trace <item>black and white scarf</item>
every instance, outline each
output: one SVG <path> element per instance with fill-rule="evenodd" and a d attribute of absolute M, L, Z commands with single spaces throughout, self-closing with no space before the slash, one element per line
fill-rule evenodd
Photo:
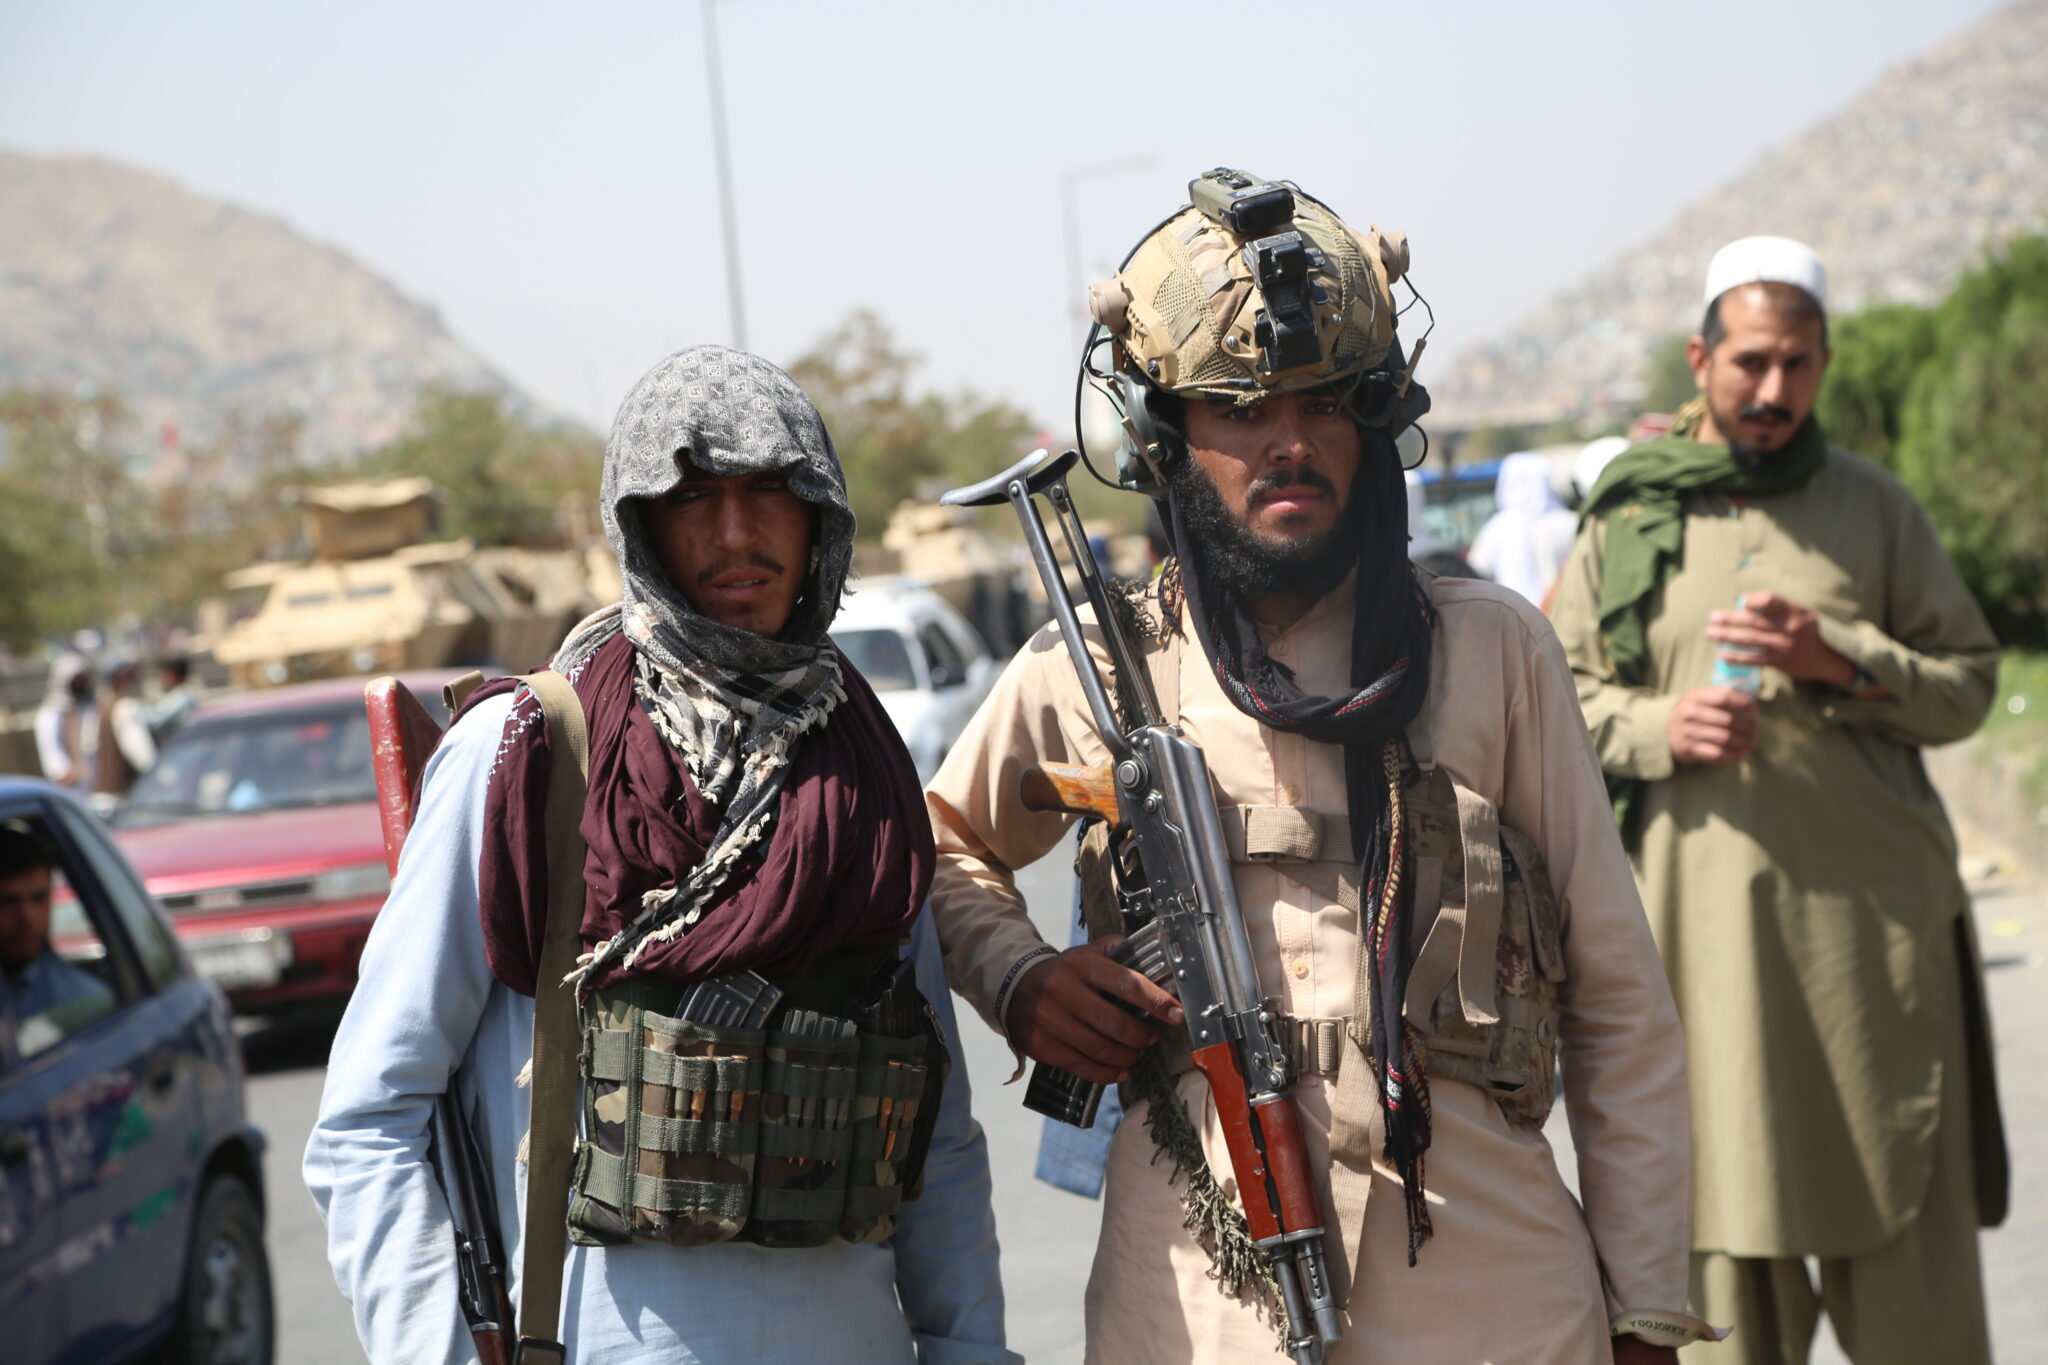
<path fill-rule="evenodd" d="M 569 677 L 612 637 L 624 632 L 635 650 L 635 691 L 663 737 L 683 754 L 693 782 L 722 814 L 706 856 L 675 884 L 646 893 L 638 917 L 579 959 L 578 980 L 616 961 L 629 968 L 648 947 L 687 931 L 710 905 L 732 869 L 770 830 L 794 746 L 846 699 L 836 651 L 826 638 L 850 571 L 854 525 L 839 460 L 819 413 L 793 379 L 766 360 L 719 346 L 699 346 L 669 356 L 640 379 L 617 413 L 607 448 L 601 495 L 604 527 L 621 564 L 624 601 L 579 623 L 556 654 L 553 668 Z M 717 478 L 775 469 L 787 474 L 791 490 L 817 509 L 817 525 L 808 580 L 785 628 L 771 639 L 698 614 L 672 583 L 643 531 L 636 500 L 659 498 L 680 482 L 683 460 Z"/>

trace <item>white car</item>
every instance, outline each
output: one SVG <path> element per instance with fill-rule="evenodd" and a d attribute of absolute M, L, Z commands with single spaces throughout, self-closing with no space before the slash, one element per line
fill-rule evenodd
<path fill-rule="evenodd" d="M 829 634 L 870 685 L 913 756 L 920 782 L 928 782 L 967 722 L 992 687 L 1000 667 L 971 625 L 940 595 L 913 582 L 882 578 L 861 580 L 849 594 Z"/>

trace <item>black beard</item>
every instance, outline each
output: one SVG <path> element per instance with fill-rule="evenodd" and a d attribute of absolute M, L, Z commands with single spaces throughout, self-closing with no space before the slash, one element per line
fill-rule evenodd
<path fill-rule="evenodd" d="M 1291 595 L 1321 596 L 1336 588 L 1359 561 L 1357 536 L 1363 531 L 1353 506 L 1344 508 L 1335 527 L 1318 535 L 1278 544 L 1261 539 L 1229 512 L 1215 487 L 1190 457 L 1176 461 L 1169 477 L 1169 492 L 1179 509 L 1186 534 L 1200 544 L 1199 555 L 1218 583 L 1243 598 Z M 1311 470 L 1288 480 L 1322 487 L 1334 498 L 1335 488 Z"/>
<path fill-rule="evenodd" d="M 1786 442 L 1776 449 L 1767 449 L 1729 439 L 1727 443 L 1731 459 L 1745 472 L 1754 474 L 1791 443 L 1789 435 Z M 1771 413 L 1789 424 L 1792 415 L 1790 410 L 1779 405 L 1760 403 L 1753 403 L 1741 409 L 1739 416 L 1744 420 Z M 1732 429 L 1733 423 L 1722 421 L 1717 413 L 1716 424 L 1724 433 Z M 1792 434 L 1797 435 L 1797 427 Z"/>

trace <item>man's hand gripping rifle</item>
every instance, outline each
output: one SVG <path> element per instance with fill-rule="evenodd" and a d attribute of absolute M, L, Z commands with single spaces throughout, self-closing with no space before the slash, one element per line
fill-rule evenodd
<path fill-rule="evenodd" d="M 1252 1240 L 1269 1257 L 1287 1315 L 1289 1348 L 1300 1365 L 1315 1365 L 1342 1334 L 1324 1255 L 1321 1211 L 1291 1090 L 1292 1078 L 1274 1005 L 1262 998 L 1203 751 L 1165 723 L 1147 671 L 1123 636 L 1066 484 L 1076 453 L 1050 458 L 1040 450 L 991 480 L 944 495 L 946 505 L 1012 504 L 1101 738 L 1112 756 L 1105 772 L 1035 766 L 1024 778 L 1024 800 L 1034 807 L 1097 814 L 1126 826 L 1142 865 L 1144 886 L 1126 902 L 1127 918 L 1141 923 L 1110 956 L 1179 995 L 1194 1064 L 1204 1072 L 1213 1093 Z M 1116 673 L 1142 713 L 1129 731 L 1119 725 L 1033 496 L 1051 501 Z M 1102 1087 L 1040 1062 L 1034 1069 L 1025 1101 L 1034 1110 L 1083 1127 L 1092 1120 Z"/>

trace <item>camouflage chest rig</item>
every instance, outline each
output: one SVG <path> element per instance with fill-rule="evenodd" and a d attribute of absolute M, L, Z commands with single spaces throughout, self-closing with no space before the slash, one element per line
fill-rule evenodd
<path fill-rule="evenodd" d="M 1407 734 L 1417 773 L 1404 792 L 1414 858 L 1412 964 L 1403 1015 L 1426 1036 L 1430 1078 L 1467 1082 L 1489 1095 L 1511 1122 L 1540 1130 L 1555 1102 L 1559 991 L 1566 975 L 1564 952 L 1567 910 L 1555 892 L 1540 852 L 1530 836 L 1500 821 L 1496 806 L 1434 761 L 1427 706 Z M 1281 874 L 1356 914 L 1360 901 L 1346 812 L 1290 806 L 1220 805 L 1233 864 L 1273 864 Z M 1361 949 L 1354 1014 L 1332 1018 L 1284 1016 L 1294 1070 L 1338 1083 L 1350 1037 L 1362 1053 L 1370 978 Z M 1107 826 L 1096 822 L 1084 831 L 1077 854 L 1083 917 L 1091 939 L 1126 931 L 1118 889 L 1123 851 Z M 1156 589 L 1123 601 L 1169 723 L 1179 721 L 1185 631 L 1166 628 Z M 1172 1033 L 1158 1044 L 1169 1075 L 1189 1070 L 1185 1037 Z"/>
<path fill-rule="evenodd" d="M 874 1242 L 890 1236 L 903 1203 L 917 1198 L 949 1063 L 945 1040 L 897 944 L 836 952 L 804 976 L 769 979 L 743 971 L 693 984 L 638 978 L 596 991 L 583 1012 L 581 1058 L 585 1141 L 577 1149 L 569 1211 L 570 1237 L 579 1244 L 617 1246 L 640 1240 L 692 1247 L 734 1239 L 769 1247 L 815 1247 L 831 1241 Z"/>
<path fill-rule="evenodd" d="M 733 1239 L 779 1249 L 880 1241 L 892 1234 L 902 1204 L 917 1199 L 951 1061 L 945 1038 L 899 942 L 834 951 L 801 976 L 770 979 L 748 970 L 694 982 L 638 977 L 599 989 L 579 1003 L 572 988 L 556 985 L 536 1005 L 532 1208 L 552 1206 L 558 1188 L 567 1198 L 566 1238 L 582 1246 L 623 1246 L 637 1241 L 696 1247 Z M 553 767 L 547 812 L 551 905 L 582 907 L 584 848 L 579 828 L 587 747 L 581 703 L 557 674 L 527 678 L 544 706 L 555 742 L 578 761 Z M 545 1219 L 529 1226 L 528 1282 L 543 1287 L 527 1299 L 553 1304 L 537 1268 L 559 1285 L 560 1230 Z M 579 948 L 580 914 L 550 914 L 541 980 L 559 984 Z M 540 1308 L 547 1336 L 554 1328 L 552 1308 Z"/>

